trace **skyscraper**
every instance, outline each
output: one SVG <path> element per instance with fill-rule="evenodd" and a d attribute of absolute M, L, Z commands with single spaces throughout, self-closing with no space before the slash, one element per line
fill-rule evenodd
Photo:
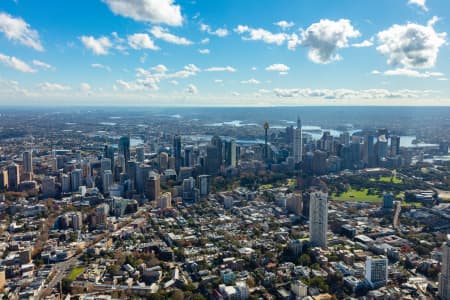
<path fill-rule="evenodd" d="M 237 151 L 236 147 L 236 143 L 234 139 L 229 140 L 231 141 L 226 141 L 225 144 L 225 162 L 226 166 L 231 167 L 236 167 L 236 155 Z"/>
<path fill-rule="evenodd" d="M 128 136 L 123 136 L 125 137 L 121 137 L 119 141 L 119 155 L 123 157 L 124 159 L 125 169 L 127 163 L 130 159 L 130 137 Z"/>
<path fill-rule="evenodd" d="M 390 153 L 391 156 L 396 156 L 400 154 L 400 136 L 391 136 Z"/>
<path fill-rule="evenodd" d="M 441 273 L 439 277 L 439 297 L 443 300 L 450 300 L 450 241 L 448 241 L 443 244 L 442 249 L 442 256 Z"/>
<path fill-rule="evenodd" d="M 7 167 L 8 179 L 8 190 L 12 190 L 13 191 L 17 189 L 19 185 L 20 181 L 19 167 L 17 164 L 13 163 Z"/>
<path fill-rule="evenodd" d="M 24 151 L 23 154 L 23 164 L 24 172 L 30 174 L 34 173 L 33 172 L 32 157 L 32 152 L 30 151 Z"/>
<path fill-rule="evenodd" d="M 175 168 L 177 173 L 182 165 L 182 158 L 181 154 L 182 150 L 181 137 L 180 135 L 175 135 L 173 141 L 173 155 L 175 159 Z"/>
<path fill-rule="evenodd" d="M 293 149 L 294 155 L 294 160 L 296 164 L 301 162 L 302 160 L 302 149 L 303 145 L 302 138 L 302 126 L 301 121 L 299 116 L 297 119 L 297 128 L 295 129 L 294 136 L 294 142 Z"/>
<path fill-rule="evenodd" d="M 264 160 L 267 161 L 268 161 L 269 156 L 268 141 L 268 135 L 269 123 L 267 122 L 265 122 L 263 128 L 264 126 L 265 136 L 264 153 Z"/>
<path fill-rule="evenodd" d="M 113 170 L 115 169 L 114 162 L 114 149 L 113 147 L 109 145 L 105 145 L 104 148 L 104 155 L 103 153 L 104 158 L 106 158 L 110 159 L 111 163 L 111 170 Z"/>
<path fill-rule="evenodd" d="M 315 246 L 325 248 L 327 247 L 327 241 L 328 219 L 328 194 L 324 192 L 320 191 L 315 191 L 310 194 L 309 212 L 310 228 L 310 242 L 312 246 Z"/>
<path fill-rule="evenodd" d="M 71 172 L 70 183 L 71 181 L 71 188 L 72 192 L 77 192 L 82 183 L 82 173 L 80 169 L 76 169 Z"/>
<path fill-rule="evenodd" d="M 386 285 L 388 278 L 388 259 L 383 256 L 378 257 L 367 257 L 366 262 L 365 273 L 365 277 L 368 283 L 374 288 L 380 287 Z"/>
<path fill-rule="evenodd" d="M 219 169 L 221 164 L 222 166 L 223 161 L 223 142 L 219 136 L 215 135 L 211 140 L 211 144 L 218 148 L 218 157 Z"/>
<path fill-rule="evenodd" d="M 219 171 L 220 167 L 219 158 L 219 150 L 216 146 L 209 144 L 211 145 L 207 145 L 206 151 L 207 155 L 206 160 L 206 170 L 208 175 L 216 175 Z"/>
<path fill-rule="evenodd" d="M 160 178 L 159 174 L 152 172 L 150 172 L 149 177 L 145 182 L 145 195 L 149 201 L 157 201 L 160 195 Z"/>
<path fill-rule="evenodd" d="M 139 162 L 144 162 L 145 158 L 145 149 L 143 145 L 141 146 L 137 146 L 136 149 L 136 161 Z"/>

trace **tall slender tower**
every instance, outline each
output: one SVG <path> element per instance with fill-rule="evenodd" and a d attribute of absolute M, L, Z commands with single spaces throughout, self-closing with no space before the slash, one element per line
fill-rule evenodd
<path fill-rule="evenodd" d="M 442 249 L 442 258 L 441 273 L 439 277 L 439 295 L 440 299 L 445 300 L 450 300 L 450 241 L 448 241 L 443 244 Z"/>
<path fill-rule="evenodd" d="M 310 194 L 309 213 L 309 218 L 310 222 L 309 226 L 310 232 L 310 241 L 311 245 L 319 247 L 326 248 L 327 246 L 328 215 L 328 194 L 324 192 L 320 191 L 315 191 Z"/>
<path fill-rule="evenodd" d="M 302 125 L 300 117 L 298 117 L 297 120 L 297 128 L 295 129 L 294 136 L 294 146 L 293 144 L 294 159 L 295 163 L 300 163 L 302 160 L 302 148 L 303 144 L 302 137 Z"/>

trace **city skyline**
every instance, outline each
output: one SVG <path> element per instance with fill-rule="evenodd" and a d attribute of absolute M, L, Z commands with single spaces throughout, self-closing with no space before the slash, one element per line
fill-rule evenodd
<path fill-rule="evenodd" d="M 449 3 L 443 0 L 403 0 L 354 3 L 348 0 L 337 3 L 321 0 L 312 4 L 306 1 L 289 2 L 285 1 L 216 1 L 209 3 L 202 1 L 143 0 L 133 2 L 116 0 L 65 2 L 64 6 L 55 1 L 4 0 L 0 4 L 0 105 L 113 106 L 316 106 L 377 105 L 450 106 L 450 89 L 447 84 L 449 61 L 445 59 L 450 54 L 447 35 Z"/>

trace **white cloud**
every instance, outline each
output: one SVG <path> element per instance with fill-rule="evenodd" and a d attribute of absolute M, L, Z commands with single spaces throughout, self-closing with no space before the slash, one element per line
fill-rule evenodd
<path fill-rule="evenodd" d="M 103 69 L 109 72 L 111 72 L 111 68 L 109 66 L 97 63 L 95 63 L 91 64 L 91 66 L 92 68 Z"/>
<path fill-rule="evenodd" d="M 214 82 L 217 83 L 222 83 L 225 82 L 221 79 L 215 79 Z"/>
<path fill-rule="evenodd" d="M 161 39 L 169 43 L 180 45 L 189 45 L 193 44 L 193 42 L 183 37 L 179 37 L 170 33 L 168 30 L 159 26 L 154 26 L 150 31 L 156 38 Z"/>
<path fill-rule="evenodd" d="M 70 86 L 62 85 L 57 83 L 44 82 L 42 83 L 37 84 L 37 85 L 38 88 L 44 91 L 64 91 L 71 90 L 71 88 Z"/>
<path fill-rule="evenodd" d="M 40 41 L 38 32 L 30 27 L 30 25 L 20 18 L 15 18 L 8 14 L 0 12 L 0 31 L 5 35 L 7 39 L 14 41 L 26 46 L 34 49 L 38 51 L 43 51 L 44 49 Z"/>
<path fill-rule="evenodd" d="M 321 64 L 326 64 L 331 62 L 340 60 L 341 58 L 337 51 L 339 49 L 348 47 L 348 39 L 359 37 L 360 35 L 359 31 L 352 26 L 350 20 L 342 19 L 335 21 L 323 19 L 320 22 L 310 25 L 306 30 L 302 31 L 301 38 L 301 44 L 304 46 L 309 48 L 309 53 L 308 55 L 311 61 Z"/>
<path fill-rule="evenodd" d="M 411 5 L 415 5 L 419 7 L 425 11 L 428 11 L 428 8 L 426 4 L 426 0 L 408 0 L 408 4 Z"/>
<path fill-rule="evenodd" d="M 211 35 L 214 35 L 220 37 L 224 37 L 228 35 L 229 35 L 229 31 L 225 28 L 217 28 L 216 30 L 212 30 L 210 26 L 205 24 L 200 24 L 200 30 L 204 32 L 206 32 Z"/>
<path fill-rule="evenodd" d="M 200 43 L 203 44 L 207 44 L 211 41 L 210 40 L 209 38 L 205 38 L 201 40 Z"/>
<path fill-rule="evenodd" d="M 236 70 L 235 68 L 230 66 L 225 66 L 227 67 L 212 67 L 205 69 L 205 71 L 210 72 L 236 72 Z"/>
<path fill-rule="evenodd" d="M 185 66 L 184 69 L 190 72 L 195 73 L 202 71 L 199 69 L 201 68 L 199 68 L 194 64 L 189 64 Z"/>
<path fill-rule="evenodd" d="M 137 84 L 136 82 L 129 82 L 122 80 L 116 80 L 116 84 L 122 88 L 128 91 L 141 91 L 146 90 L 146 86 L 141 84 Z"/>
<path fill-rule="evenodd" d="M 0 53 L 0 63 L 1 63 L 18 71 L 25 73 L 33 73 L 37 72 L 37 71 L 23 61 L 13 56 L 11 56 L 5 55 Z"/>
<path fill-rule="evenodd" d="M 11 96 L 12 95 L 17 96 L 15 95 L 29 96 L 29 95 L 28 91 L 20 86 L 19 82 L 12 80 L 4 80 L 0 78 L 0 95 L 7 95 Z"/>
<path fill-rule="evenodd" d="M 273 24 L 277 26 L 278 26 L 284 30 L 288 29 L 294 26 L 295 25 L 294 22 L 290 22 L 283 20 L 280 21 Z"/>
<path fill-rule="evenodd" d="M 260 84 L 260 81 L 257 80 L 253 78 L 252 78 L 248 80 L 241 81 L 242 84 Z"/>
<path fill-rule="evenodd" d="M 108 37 L 103 36 L 97 39 L 92 36 L 81 36 L 81 40 L 85 47 L 91 50 L 94 54 L 99 55 L 104 55 L 108 54 L 109 49 L 113 46 L 112 42 L 110 41 Z"/>
<path fill-rule="evenodd" d="M 371 40 L 364 40 L 363 42 L 357 43 L 352 44 L 352 47 L 358 48 L 369 47 L 373 46 L 373 41 Z"/>
<path fill-rule="evenodd" d="M 38 60 L 33 60 L 32 63 L 33 65 L 41 68 L 47 70 L 52 68 L 53 67 L 49 64 Z"/>
<path fill-rule="evenodd" d="M 396 68 L 398 69 L 388 70 L 382 73 L 383 75 L 388 76 L 402 76 L 418 78 L 425 78 L 438 77 L 442 77 L 446 75 L 440 72 L 427 72 L 429 71 L 424 72 L 420 72 L 416 70 L 409 69 L 403 68 Z M 372 71 L 372 74 L 381 74 L 381 72 L 377 71 Z"/>
<path fill-rule="evenodd" d="M 148 34 L 142 33 L 138 33 L 128 36 L 128 43 L 130 47 L 137 50 L 140 49 L 145 49 L 158 50 L 159 48 L 155 45 L 153 40 L 152 40 Z"/>
<path fill-rule="evenodd" d="M 131 18 L 137 21 L 141 21 L 155 23 L 161 23 L 173 26 L 181 26 L 183 22 L 183 18 L 181 13 L 181 9 L 179 5 L 175 5 L 173 0 L 135 0 L 131 1 L 127 0 L 102 0 L 108 5 L 112 12 L 118 15 Z"/>
<path fill-rule="evenodd" d="M 273 64 L 265 68 L 266 72 L 267 71 L 286 72 L 288 72 L 290 69 L 290 67 L 284 64 Z"/>
<path fill-rule="evenodd" d="M 164 73 L 168 71 L 168 69 L 165 65 L 161 64 L 159 64 L 151 68 L 153 70 L 160 73 Z"/>
<path fill-rule="evenodd" d="M 234 97 L 240 96 L 240 93 L 238 92 L 232 92 L 232 96 L 236 96 Z"/>
<path fill-rule="evenodd" d="M 404 25 L 394 25 L 388 29 L 377 34 L 380 45 L 376 48 L 379 52 L 387 57 L 387 63 L 391 65 L 400 65 L 406 68 L 430 68 L 435 66 L 440 47 L 446 44 L 446 33 L 437 33 L 432 26 L 437 19 L 433 18 L 427 26 L 411 23 Z"/>
<path fill-rule="evenodd" d="M 243 40 L 247 40 L 262 41 L 266 43 L 271 44 L 281 45 L 287 40 L 289 36 L 283 33 L 273 33 L 264 29 L 260 28 L 256 29 L 243 25 L 239 25 L 233 30 L 237 33 L 241 35 Z"/>
<path fill-rule="evenodd" d="M 200 49 L 197 51 L 201 54 L 210 54 L 210 50 L 208 49 Z"/>
<path fill-rule="evenodd" d="M 169 80 L 169 83 L 175 86 L 179 85 L 179 82 L 175 80 L 171 80 L 170 82 Z"/>
<path fill-rule="evenodd" d="M 81 83 L 80 86 L 80 90 L 85 93 L 87 93 L 91 91 L 91 86 L 87 83 Z"/>
<path fill-rule="evenodd" d="M 278 88 L 273 90 L 274 94 L 278 97 L 283 98 L 306 98 L 304 99 L 320 98 L 326 100 L 346 99 L 367 100 L 395 99 L 396 98 L 403 99 L 420 98 L 435 93 L 434 91 L 412 90 L 398 90 L 394 91 L 383 89 L 369 89 L 363 90 L 341 89 L 300 89 L 295 88 L 293 89 L 280 89 Z"/>
<path fill-rule="evenodd" d="M 186 93 L 193 94 L 198 94 L 198 89 L 195 85 L 191 84 L 190 84 L 186 87 L 185 91 Z"/>

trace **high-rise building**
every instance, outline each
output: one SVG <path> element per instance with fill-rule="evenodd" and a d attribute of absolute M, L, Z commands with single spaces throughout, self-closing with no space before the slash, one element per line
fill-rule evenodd
<path fill-rule="evenodd" d="M 119 155 L 122 159 L 123 157 L 123 164 L 125 165 L 125 169 L 127 167 L 126 164 L 130 159 L 130 137 L 128 136 L 124 136 L 119 139 Z"/>
<path fill-rule="evenodd" d="M 61 177 L 61 187 L 62 193 L 69 193 L 71 190 L 71 181 L 69 175 L 65 174 L 62 174 Z"/>
<path fill-rule="evenodd" d="M 114 161 L 114 149 L 113 147 L 109 145 L 105 145 L 104 148 L 104 155 L 103 153 L 104 158 L 106 158 L 110 159 L 111 163 L 111 170 L 115 170 Z"/>
<path fill-rule="evenodd" d="M 71 188 L 72 192 L 77 192 L 82 183 L 82 173 L 80 169 L 76 169 L 71 172 L 70 183 L 71 181 Z"/>
<path fill-rule="evenodd" d="M 111 171 L 112 171 L 112 166 L 111 159 L 109 158 L 102 158 L 100 162 L 101 168 L 101 172 L 103 173 L 108 170 Z"/>
<path fill-rule="evenodd" d="M 400 136 L 391 136 L 390 141 L 391 139 L 390 150 L 390 155 L 392 156 L 396 156 L 400 154 Z"/>
<path fill-rule="evenodd" d="M 160 170 L 164 170 L 168 169 L 169 161 L 169 157 L 167 153 L 165 152 L 161 152 L 159 155 L 159 166 Z"/>
<path fill-rule="evenodd" d="M 206 170 L 209 175 L 216 175 L 219 171 L 220 167 L 219 148 L 211 144 L 207 146 L 206 151 L 207 155 L 206 160 Z"/>
<path fill-rule="evenodd" d="M 12 191 L 17 190 L 18 187 L 20 182 L 20 178 L 19 167 L 17 164 L 13 163 L 7 167 L 8 179 L 8 189 Z"/>
<path fill-rule="evenodd" d="M 209 175 L 199 175 L 197 181 L 198 179 L 198 185 L 201 197 L 202 196 L 207 196 L 210 192 L 211 176 Z"/>
<path fill-rule="evenodd" d="M 231 141 L 225 141 L 225 165 L 228 167 L 236 167 L 237 162 L 236 157 L 237 154 L 236 143 L 234 139 L 229 140 Z"/>
<path fill-rule="evenodd" d="M 368 256 L 366 260 L 365 274 L 365 278 L 370 285 L 374 288 L 380 287 L 386 285 L 388 280 L 388 260 L 385 256 L 376 257 L 372 257 Z"/>
<path fill-rule="evenodd" d="M 76 212 L 72 214 L 71 217 L 72 226 L 73 230 L 81 230 L 81 229 L 83 225 L 82 213 L 80 212 Z"/>
<path fill-rule="evenodd" d="M 294 137 L 293 154 L 294 160 L 296 164 L 301 162 L 302 160 L 303 137 L 302 134 L 302 124 L 299 116 L 297 119 L 297 127 L 294 132 Z"/>
<path fill-rule="evenodd" d="M 297 215 L 301 215 L 302 213 L 303 205 L 302 194 L 300 193 L 292 193 L 287 197 L 286 206 L 289 212 L 293 213 Z"/>
<path fill-rule="evenodd" d="M 157 201 L 160 195 L 160 178 L 159 174 L 152 172 L 150 172 L 149 177 L 145 182 L 145 195 L 149 201 Z"/>
<path fill-rule="evenodd" d="M 42 184 L 41 189 L 42 193 L 45 198 L 51 197 L 55 197 L 56 192 L 55 189 L 55 178 L 53 177 L 47 176 L 42 179 Z"/>
<path fill-rule="evenodd" d="M 217 147 L 218 151 L 218 157 L 219 169 L 221 164 L 222 166 L 223 161 L 223 142 L 219 136 L 215 135 L 211 140 L 211 144 L 216 147 Z"/>
<path fill-rule="evenodd" d="M 328 194 L 324 192 L 320 191 L 315 191 L 310 193 L 309 209 L 310 231 L 310 242 L 312 246 L 315 246 L 325 248 L 327 247 L 327 241 L 328 219 Z"/>
<path fill-rule="evenodd" d="M 171 193 L 165 192 L 167 193 L 164 193 L 158 197 L 158 202 L 157 204 L 159 209 L 165 209 L 170 208 L 172 207 L 171 202 L 172 200 Z"/>
<path fill-rule="evenodd" d="M 441 272 L 439 278 L 439 297 L 443 300 L 450 300 L 450 241 L 448 241 L 443 244 L 442 249 L 442 257 Z"/>
<path fill-rule="evenodd" d="M 143 145 L 141 146 L 137 146 L 136 149 L 136 161 L 139 162 L 144 162 L 145 158 L 145 149 Z"/>
<path fill-rule="evenodd" d="M 181 154 L 182 150 L 181 136 L 179 135 L 175 135 L 173 141 L 173 156 L 175 159 L 175 168 L 177 172 L 179 172 L 178 171 L 182 165 L 183 159 Z"/>
<path fill-rule="evenodd" d="M 24 173 L 31 174 L 33 173 L 33 168 L 32 155 L 32 151 L 24 151 L 22 157 L 23 155 L 23 169 Z"/>
<path fill-rule="evenodd" d="M 0 170 L 0 190 L 3 190 L 7 188 L 8 186 L 8 173 L 6 169 L 2 169 L 4 170 Z"/>
<path fill-rule="evenodd" d="M 102 175 L 102 179 L 103 191 L 104 194 L 109 194 L 111 186 L 112 186 L 113 182 L 113 175 L 111 171 L 112 170 L 105 170 Z"/>
<path fill-rule="evenodd" d="M 383 196 L 383 209 L 392 209 L 394 206 L 394 202 L 395 198 L 393 194 L 391 193 L 385 193 Z"/>
<path fill-rule="evenodd" d="M 193 154 L 193 147 L 191 146 L 186 146 L 184 150 L 184 164 L 182 164 L 186 167 L 191 167 L 193 164 L 192 156 Z"/>
<path fill-rule="evenodd" d="M 193 177 L 190 177 L 183 180 L 182 189 L 183 187 L 183 200 L 186 201 L 195 201 L 195 181 Z"/>

